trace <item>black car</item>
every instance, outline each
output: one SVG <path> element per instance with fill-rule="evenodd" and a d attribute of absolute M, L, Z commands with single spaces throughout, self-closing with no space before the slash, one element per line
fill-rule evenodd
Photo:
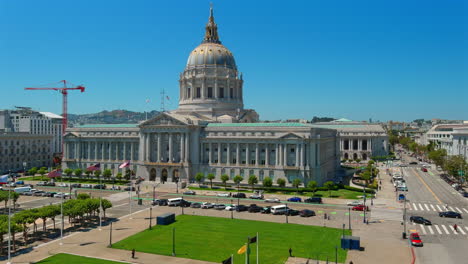
<path fill-rule="evenodd" d="M 411 165 L 415 165 L 419 163 L 414 161 L 409 163 Z"/>
<path fill-rule="evenodd" d="M 192 208 L 201 208 L 201 203 L 195 202 L 194 202 L 189 206 Z"/>
<path fill-rule="evenodd" d="M 266 206 L 268 207 L 263 207 L 261 213 L 264 214 L 270 214 L 271 212 L 271 206 Z"/>
<path fill-rule="evenodd" d="M 411 216 L 410 219 L 410 221 L 415 223 L 427 225 L 431 225 L 432 224 L 431 221 L 428 220 L 422 217 L 418 216 Z"/>
<path fill-rule="evenodd" d="M 303 209 L 305 210 L 301 210 L 299 214 L 302 217 L 307 217 L 314 216 L 316 215 L 314 211 L 307 209 Z"/>
<path fill-rule="evenodd" d="M 261 212 L 263 209 L 263 207 L 259 206 L 255 205 L 257 204 L 253 204 L 248 208 L 248 212 L 250 213 L 254 213 Z"/>
<path fill-rule="evenodd" d="M 47 197 L 52 197 L 57 193 L 55 192 L 47 192 L 43 194 L 42 195 L 42 196 Z"/>
<path fill-rule="evenodd" d="M 98 185 L 94 185 L 93 188 L 94 189 L 106 189 L 106 185 L 104 184 L 96 184 Z"/>
<path fill-rule="evenodd" d="M 196 195 L 196 192 L 192 190 L 187 190 L 189 191 L 186 191 L 182 194 L 187 195 Z"/>
<path fill-rule="evenodd" d="M 465 197 L 468 197 L 468 192 L 463 192 L 463 194 L 461 194 Z"/>
<path fill-rule="evenodd" d="M 124 188 L 124 191 L 134 191 L 137 189 L 134 187 L 128 187 Z"/>
<path fill-rule="evenodd" d="M 288 209 L 285 214 L 289 216 L 295 216 L 300 214 L 301 213 L 297 210 L 293 210 L 295 209 L 288 208 Z"/>
<path fill-rule="evenodd" d="M 461 214 L 456 212 L 451 211 L 448 211 L 444 212 L 439 212 L 439 216 L 442 217 L 457 218 L 461 219 L 462 218 Z"/>
<path fill-rule="evenodd" d="M 231 196 L 234 198 L 246 198 L 246 194 L 244 193 L 236 193 Z"/>
<path fill-rule="evenodd" d="M 69 185 L 73 188 L 81 188 L 81 184 L 79 183 L 76 183 Z"/>
<path fill-rule="evenodd" d="M 236 207 L 236 210 L 237 212 L 248 211 L 249 207 L 248 207 L 244 205 L 240 205 Z"/>
<path fill-rule="evenodd" d="M 162 206 L 167 206 L 168 204 L 168 200 L 166 199 L 155 199 L 154 201 L 153 199 L 152 205 L 155 206 L 155 205 Z"/>
<path fill-rule="evenodd" d="M 181 207 L 190 207 L 191 206 L 191 202 L 184 200 L 183 199 L 179 205 Z"/>
<path fill-rule="evenodd" d="M 312 198 L 308 198 L 303 201 L 306 203 L 322 203 L 322 198 L 320 197 L 310 197 Z"/>

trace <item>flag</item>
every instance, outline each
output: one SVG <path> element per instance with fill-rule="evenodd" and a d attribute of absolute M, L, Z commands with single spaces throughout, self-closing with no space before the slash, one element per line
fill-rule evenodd
<path fill-rule="evenodd" d="M 87 171 L 93 171 L 100 170 L 100 163 L 98 163 L 96 164 L 91 166 L 87 168 Z"/>
<path fill-rule="evenodd" d="M 256 236 L 251 238 L 250 237 L 249 243 L 256 243 L 257 241 L 257 237 Z"/>
<path fill-rule="evenodd" d="M 6 175 L 0 176 L 0 184 L 4 184 L 8 183 L 8 179 L 9 175 L 7 173 Z"/>
<path fill-rule="evenodd" d="M 130 161 L 129 161 L 122 163 L 119 167 L 119 169 L 125 168 L 130 166 Z"/>
<path fill-rule="evenodd" d="M 247 249 L 247 245 L 245 245 L 241 247 L 237 252 L 239 254 L 244 254 L 245 253 Z"/>
<path fill-rule="evenodd" d="M 232 260 L 232 256 L 227 259 L 223 261 L 222 260 L 222 264 L 232 264 L 233 263 Z"/>
<path fill-rule="evenodd" d="M 55 169 L 57 170 L 54 170 L 48 173 L 48 175 L 47 175 L 49 178 L 60 177 L 62 176 L 62 171 L 59 169 Z"/>

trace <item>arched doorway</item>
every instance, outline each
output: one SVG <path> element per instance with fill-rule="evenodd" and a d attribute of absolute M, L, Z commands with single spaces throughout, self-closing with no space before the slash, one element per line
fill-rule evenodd
<path fill-rule="evenodd" d="M 163 183 L 167 181 L 168 173 L 167 169 L 163 169 L 161 173 L 161 182 Z"/>
<path fill-rule="evenodd" d="M 156 179 L 156 171 L 153 167 L 150 171 L 150 181 L 155 181 Z"/>
<path fill-rule="evenodd" d="M 349 158 L 349 157 L 348 153 L 345 153 L 344 155 L 344 159 L 348 160 Z"/>
<path fill-rule="evenodd" d="M 175 182 L 179 180 L 179 171 L 176 169 L 174 169 L 172 175 L 172 182 Z"/>
<path fill-rule="evenodd" d="M 367 154 L 363 153 L 362 156 L 362 160 L 367 160 Z"/>
<path fill-rule="evenodd" d="M 358 158 L 358 157 L 357 153 L 354 153 L 353 156 L 353 160 L 357 160 Z"/>

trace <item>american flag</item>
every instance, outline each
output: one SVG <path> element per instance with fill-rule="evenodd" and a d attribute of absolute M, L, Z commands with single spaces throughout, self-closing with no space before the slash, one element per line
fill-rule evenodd
<path fill-rule="evenodd" d="M 100 163 L 98 163 L 96 164 L 91 166 L 87 168 L 87 171 L 93 171 L 100 170 Z"/>
<path fill-rule="evenodd" d="M 55 169 L 57 170 L 54 170 L 50 172 L 49 172 L 47 176 L 50 178 L 61 177 L 62 175 L 62 171 L 59 169 Z"/>
<path fill-rule="evenodd" d="M 125 168 L 130 166 L 130 161 L 129 161 L 122 163 L 119 167 L 119 169 Z"/>

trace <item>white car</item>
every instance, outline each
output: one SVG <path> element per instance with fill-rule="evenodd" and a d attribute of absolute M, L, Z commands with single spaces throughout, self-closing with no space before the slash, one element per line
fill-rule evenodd
<path fill-rule="evenodd" d="M 237 206 L 235 205 L 227 205 L 224 210 L 229 211 L 235 211 Z"/>
<path fill-rule="evenodd" d="M 60 187 L 66 187 L 70 186 L 66 183 L 61 183 L 56 186 Z"/>
<path fill-rule="evenodd" d="M 205 202 L 203 203 L 202 203 L 201 207 L 202 209 L 206 209 L 213 208 L 214 206 L 214 204 L 213 203 Z"/>
<path fill-rule="evenodd" d="M 90 184 L 84 184 L 83 183 L 82 188 L 92 188 L 92 185 Z"/>
<path fill-rule="evenodd" d="M 364 201 L 357 200 L 349 202 L 346 204 L 349 206 L 356 206 L 365 204 L 362 202 Z"/>
<path fill-rule="evenodd" d="M 269 198 L 264 200 L 266 201 L 264 202 L 273 203 L 280 203 L 280 199 L 276 198 Z"/>
<path fill-rule="evenodd" d="M 253 194 L 248 197 L 251 199 L 262 199 L 265 197 L 261 194 Z"/>
<path fill-rule="evenodd" d="M 230 197 L 231 196 L 230 193 L 219 193 L 215 196 L 220 197 Z"/>

